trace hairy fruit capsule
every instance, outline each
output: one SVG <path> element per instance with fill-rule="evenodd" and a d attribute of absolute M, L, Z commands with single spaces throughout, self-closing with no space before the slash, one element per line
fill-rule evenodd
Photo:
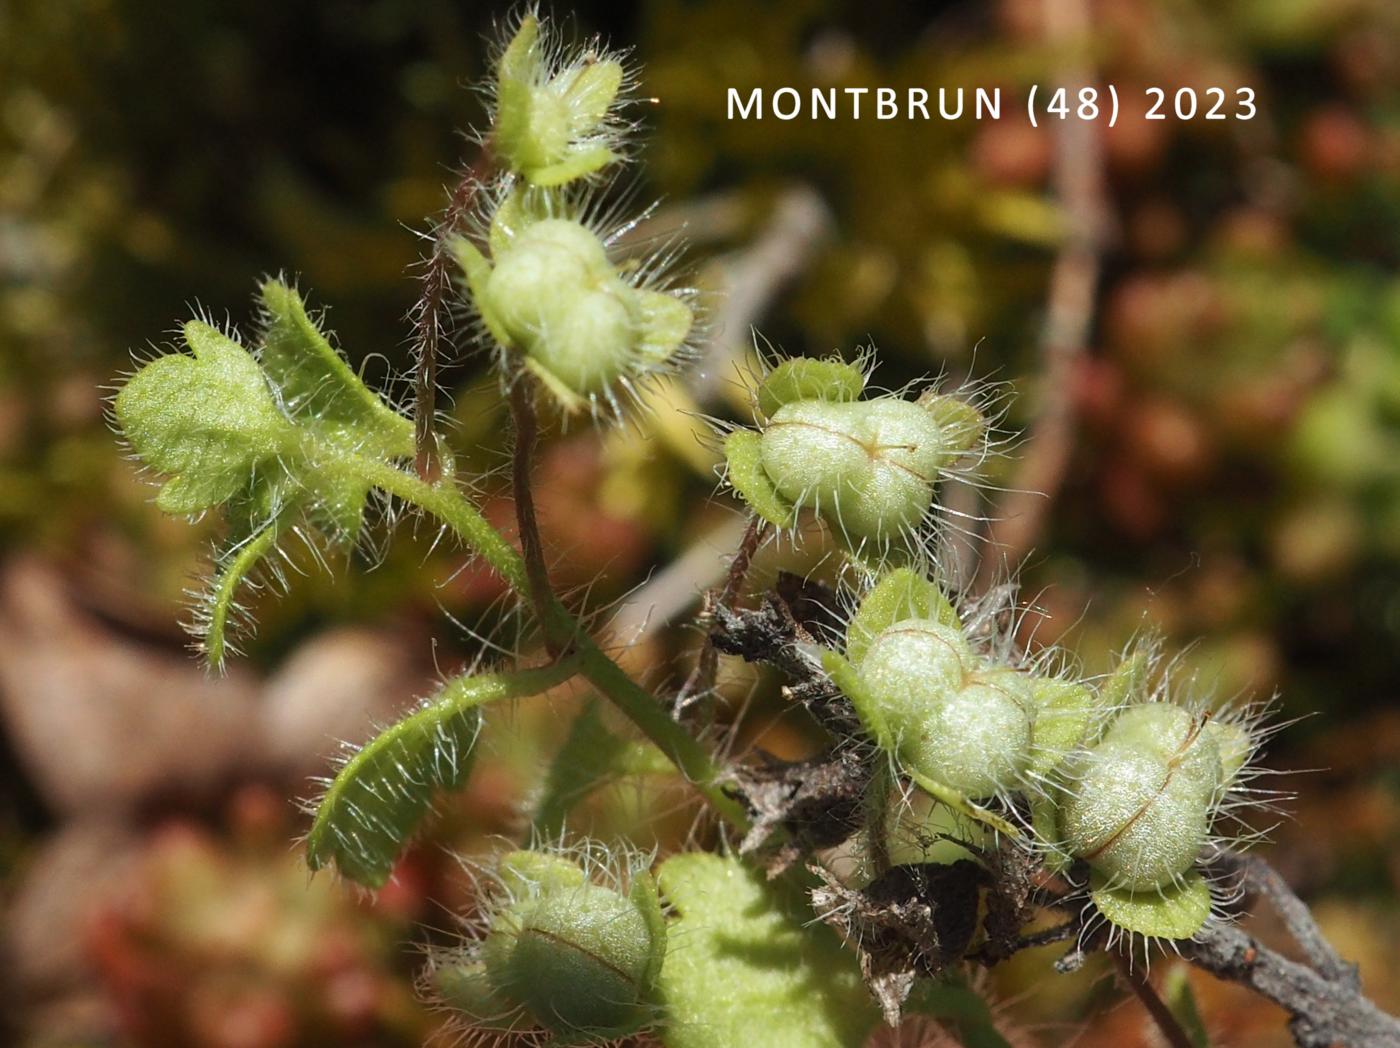
<path fill-rule="evenodd" d="M 503 348 L 521 353 L 524 363 L 567 408 L 577 408 L 608 392 L 615 384 L 664 366 L 682 347 L 693 323 L 692 309 L 680 296 L 639 284 L 631 270 L 625 274 L 611 261 L 600 237 L 581 222 L 564 216 L 531 217 L 525 205 L 504 204 L 491 233 L 493 259 L 489 261 L 467 240 L 456 241 L 456 253 L 466 273 L 471 298 L 493 337 Z"/>
<path fill-rule="evenodd" d="M 928 392 L 914 402 L 892 395 L 860 400 L 866 377 L 858 366 L 834 359 L 795 358 L 773 368 L 756 390 L 756 405 L 763 421 L 756 442 L 733 435 L 726 444 L 730 482 L 753 510 L 778 527 L 790 525 L 796 510 L 809 509 L 821 517 L 852 552 L 887 550 L 896 539 L 914 535 L 931 511 L 935 487 L 944 474 L 981 441 L 986 425 L 976 408 L 950 397 Z"/>
<path fill-rule="evenodd" d="M 1016 786 L 1030 763 L 1034 722 L 1034 696 L 1030 677 L 1013 669 L 981 665 L 959 629 L 931 620 L 908 619 L 891 625 L 872 640 L 857 668 L 863 693 L 885 726 L 897 756 L 907 768 L 973 799 L 995 796 Z"/>
<path fill-rule="evenodd" d="M 1088 862 L 1098 876 L 1113 887 L 1138 892 L 1166 887 L 1188 873 L 1205 843 L 1221 799 L 1250 752 L 1246 734 L 1237 726 L 1219 723 L 1167 702 L 1151 702 L 1128 708 L 1115 719 L 1101 740 L 1075 761 L 1072 784 L 1059 812 L 1059 825 L 1070 853 Z"/>
<path fill-rule="evenodd" d="M 656 1017 L 656 986 L 665 952 L 665 927 L 652 877 L 644 872 L 634 873 L 628 892 L 597 883 L 572 859 L 537 851 L 517 851 L 505 856 L 499 869 L 503 898 L 489 916 L 485 937 L 466 953 L 440 964 L 432 976 L 438 998 L 474 1023 L 497 1028 L 541 1027 L 562 1038 L 620 1037 L 639 1031 Z"/>

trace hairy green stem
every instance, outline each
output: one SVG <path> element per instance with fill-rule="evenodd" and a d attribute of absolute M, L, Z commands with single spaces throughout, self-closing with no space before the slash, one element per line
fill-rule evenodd
<path fill-rule="evenodd" d="M 228 645 L 227 635 L 229 615 L 234 606 L 234 591 L 258 562 L 272 550 L 278 537 L 279 521 L 273 520 L 249 538 L 221 569 L 213 590 L 208 627 L 205 634 L 205 652 L 211 666 L 220 669 L 223 665 Z"/>
<path fill-rule="evenodd" d="M 580 674 L 634 723 L 645 736 L 658 746 L 719 814 L 741 830 L 748 823 L 740 805 L 723 791 L 718 782 L 720 770 L 708 753 L 682 726 L 674 722 L 665 708 L 598 647 L 576 619 L 552 597 L 542 610 L 541 626 L 554 645 L 577 655 Z M 435 517 L 450 527 L 467 546 L 486 560 L 516 592 L 529 598 L 529 580 L 524 559 L 458 490 L 449 478 L 433 485 L 402 469 L 360 456 L 348 456 L 342 462 L 377 487 Z"/>

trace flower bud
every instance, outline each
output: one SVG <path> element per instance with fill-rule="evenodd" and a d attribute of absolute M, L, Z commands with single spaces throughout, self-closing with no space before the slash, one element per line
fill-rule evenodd
<path fill-rule="evenodd" d="M 498 59 L 494 118 L 489 146 L 502 168 L 523 175 L 532 185 L 555 186 L 592 174 L 616 159 L 619 142 L 626 125 L 612 114 L 625 79 L 625 72 L 617 58 L 598 54 L 595 48 L 579 49 L 573 54 L 558 43 L 534 14 L 527 14 Z"/>

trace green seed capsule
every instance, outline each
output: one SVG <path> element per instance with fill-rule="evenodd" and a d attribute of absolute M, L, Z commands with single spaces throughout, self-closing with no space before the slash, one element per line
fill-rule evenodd
<path fill-rule="evenodd" d="M 1059 824 L 1072 854 L 1089 862 L 1092 868 L 1113 886 L 1137 892 L 1167 886 L 1189 870 L 1206 841 L 1217 801 L 1242 762 L 1234 727 L 1214 725 L 1180 707 L 1165 703 L 1149 703 L 1127 709 L 1116 719 L 1102 740 L 1077 762 L 1071 794 L 1060 809 Z M 1221 743 L 1228 745 L 1228 765 L 1222 761 Z"/>
<path fill-rule="evenodd" d="M 510 216 L 493 230 L 494 259 L 490 262 L 467 240 L 458 240 L 454 246 L 467 277 L 472 300 L 498 343 L 523 355 L 525 363 L 566 407 L 575 409 L 591 401 L 624 378 L 639 375 L 664 365 L 678 350 L 689 333 L 693 317 L 689 306 L 680 297 L 631 284 L 611 261 L 599 236 L 580 222 L 567 218 L 530 216 L 527 205 L 515 199 L 502 205 L 501 213 Z"/>
<path fill-rule="evenodd" d="M 1034 701 L 1030 678 L 1012 669 L 980 669 L 960 629 L 930 620 L 911 619 L 896 623 L 873 638 L 858 668 L 862 692 L 873 705 L 876 717 L 886 725 L 897 755 L 906 767 L 973 799 L 989 797 L 1013 787 L 1025 773 L 1031 759 Z"/>
<path fill-rule="evenodd" d="M 496 262 L 485 292 L 508 339 L 578 394 L 598 393 L 623 372 L 637 333 L 629 288 L 617 277 L 599 240 L 581 225 L 562 219 L 546 219 L 525 229 Z"/>
<path fill-rule="evenodd" d="M 569 859 L 537 852 L 515 852 L 504 858 L 500 875 L 509 900 L 491 916 L 487 935 L 473 955 L 439 968 L 433 981 L 443 1002 L 464 1012 L 469 1019 L 497 1026 L 538 1025 L 562 1037 L 620 1037 L 640 1030 L 655 1016 L 654 987 L 665 951 L 665 929 L 650 876 L 638 873 L 628 894 L 591 882 L 582 868 Z"/>
<path fill-rule="evenodd" d="M 872 696 L 877 696 L 883 716 L 893 724 L 905 724 L 919 720 L 931 701 L 960 689 L 973 666 L 974 659 L 966 639 L 959 629 L 930 620 L 906 619 L 895 623 L 882 631 L 871 641 L 859 666 L 862 682 Z"/>
<path fill-rule="evenodd" d="M 880 541 L 917 527 L 931 506 L 934 484 L 953 456 L 935 419 L 917 404 L 893 398 L 862 402 L 795 401 L 776 410 L 763 433 L 763 466 L 779 492 L 796 505 L 813 507 L 854 545 L 864 540 Z"/>

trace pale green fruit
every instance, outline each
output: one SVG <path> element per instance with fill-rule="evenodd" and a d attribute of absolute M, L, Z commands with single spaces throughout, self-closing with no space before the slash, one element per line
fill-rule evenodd
<path fill-rule="evenodd" d="M 654 945 L 647 924 L 637 906 L 629 899 L 607 888 L 586 883 L 572 890 L 546 895 L 525 908 L 503 969 L 491 973 L 498 989 L 520 1001 L 539 1023 L 558 1032 L 599 1031 L 619 1032 L 639 1028 L 646 1016 L 645 983 Z"/>
<path fill-rule="evenodd" d="M 959 629 L 932 620 L 907 619 L 895 623 L 882 631 L 870 642 L 858 667 L 863 687 L 879 704 L 881 713 L 892 726 L 918 720 L 923 716 L 932 700 L 960 689 L 974 665 L 974 658 L 965 637 Z"/>
<path fill-rule="evenodd" d="M 469 242 L 461 238 L 453 245 L 467 276 L 471 296 L 491 332 L 502 345 L 523 354 L 525 363 L 567 408 L 577 409 L 626 376 L 638 375 L 662 365 L 680 349 L 694 320 L 690 307 L 678 296 L 632 285 L 617 271 L 598 236 L 579 222 L 563 218 L 531 218 L 526 205 L 513 197 L 500 210 L 511 217 L 491 234 L 496 257 L 490 262 Z"/>
<path fill-rule="evenodd" d="M 859 665 L 860 691 L 872 705 L 876 719 L 886 726 L 899 760 L 909 769 L 973 799 L 989 797 L 1013 787 L 1026 770 L 1032 750 L 1033 698 L 1030 679 L 1010 669 L 976 670 L 976 661 L 961 630 L 933 620 L 909 619 L 894 624 L 873 637 Z"/>
<path fill-rule="evenodd" d="M 562 219 L 545 219 L 524 229 L 496 261 L 484 291 L 497 320 L 511 342 L 574 391 L 584 395 L 601 391 L 624 371 L 637 333 L 632 290 L 617 276 L 600 241 L 582 225 Z"/>
<path fill-rule="evenodd" d="M 1207 839 L 1214 807 L 1229 778 L 1216 740 L 1223 737 L 1183 708 L 1166 703 L 1147 703 L 1122 712 L 1098 744 L 1078 760 L 1069 796 L 1059 811 L 1059 825 L 1071 853 L 1085 860 L 1109 884 L 1132 892 L 1167 886 L 1189 870 Z"/>
<path fill-rule="evenodd" d="M 930 410 L 918 404 L 891 397 L 867 401 L 843 402 L 808 400 L 788 402 L 774 411 L 762 435 L 762 465 L 778 492 L 795 506 L 815 508 L 852 546 L 867 541 L 881 542 L 917 527 L 928 512 L 940 473 L 965 449 L 954 446 Z"/>
<path fill-rule="evenodd" d="M 595 883 L 571 860 L 538 852 L 514 852 L 502 861 L 502 880 L 511 900 L 491 917 L 489 931 L 477 957 L 438 969 L 434 981 L 445 1002 L 466 1012 L 469 1018 L 493 1024 L 521 1010 L 530 1021 L 562 1037 L 620 1037 L 640 1030 L 655 1017 L 654 989 L 665 953 L 665 930 L 654 885 L 648 875 L 639 874 L 629 895 Z"/>
<path fill-rule="evenodd" d="M 991 797 L 1015 787 L 1026 771 L 1032 750 L 1032 719 L 1028 681 L 1012 671 L 994 671 L 982 676 L 975 675 L 964 686 L 933 703 L 927 717 L 909 729 L 901 741 L 900 756 L 911 768 L 951 787 L 972 800 Z"/>

